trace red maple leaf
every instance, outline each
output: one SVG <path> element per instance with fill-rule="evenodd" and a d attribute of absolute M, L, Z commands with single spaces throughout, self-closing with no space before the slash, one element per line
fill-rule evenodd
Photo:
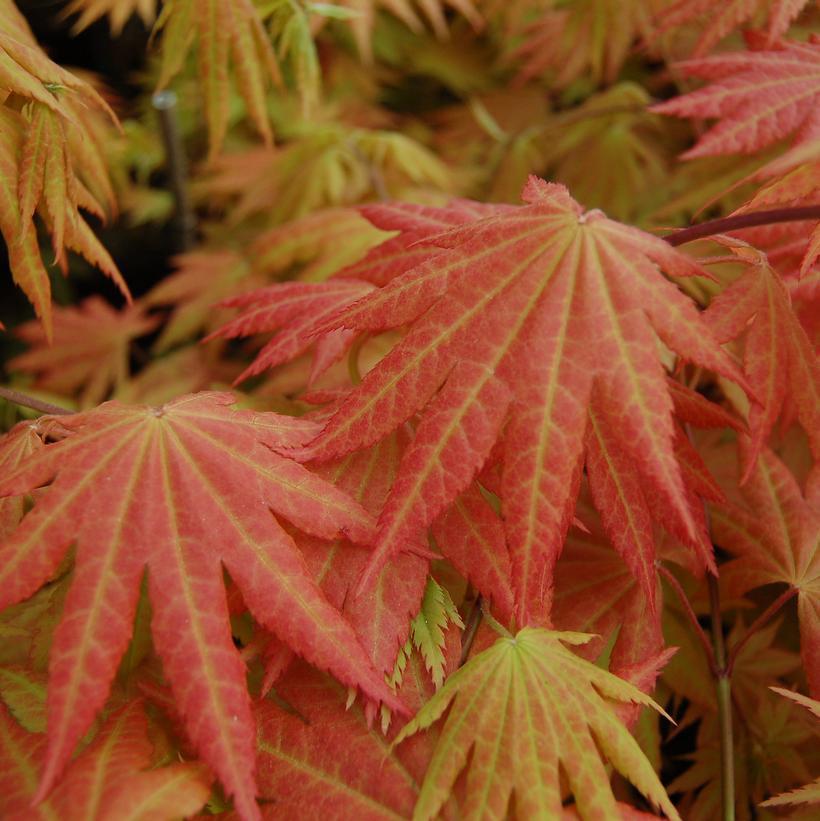
<path fill-rule="evenodd" d="M 815 457 L 820 458 L 820 369 L 812 346 L 792 307 L 787 287 L 762 254 L 747 246 L 738 246 L 733 249 L 739 258 L 748 264 L 746 272 L 713 300 L 703 316 L 720 342 L 727 342 L 745 333 L 744 363 L 748 381 L 760 403 L 752 403 L 749 416 L 752 439 L 752 447 L 745 451 L 750 461 L 744 466 L 744 480 L 748 475 L 757 456 L 765 444 L 787 398 L 794 404 L 799 418 L 808 435 Z"/>
<path fill-rule="evenodd" d="M 148 737 L 148 725 L 141 701 L 132 701 L 112 713 L 93 740 L 71 764 L 47 801 L 31 807 L 37 781 L 45 755 L 45 737 L 41 734 L 25 732 L 8 714 L 4 706 L 0 704 L 0 811 L 5 819 L 27 819 L 155 818 L 187 816 L 197 812 L 208 799 L 212 779 L 202 765 L 191 763 L 175 763 L 162 767 L 154 767 L 153 747 Z"/>
<path fill-rule="evenodd" d="M 343 534 L 358 542 L 372 538 L 372 516 L 342 492 L 271 448 L 297 445 L 316 433 L 314 423 L 270 414 L 231 410 L 232 394 L 205 393 L 183 397 L 159 408 L 132 407 L 111 401 L 92 411 L 59 419 L 65 439 L 45 447 L 0 482 L 0 496 L 21 494 L 51 482 L 47 491 L 0 550 L 0 609 L 28 597 L 53 575 L 66 549 L 76 541 L 75 576 L 51 650 L 48 704 L 49 742 L 38 798 L 46 796 L 107 696 L 118 662 L 128 642 L 142 576 L 147 565 L 154 643 L 195 747 L 220 778 L 244 818 L 258 817 L 253 774 L 253 730 L 243 664 L 231 638 L 222 571 L 223 562 L 255 617 L 297 652 L 351 686 L 360 686 L 368 697 L 403 709 L 372 666 L 350 626 L 320 592 L 292 540 L 271 515 L 271 510 L 307 532 L 329 540 Z"/>
<path fill-rule="evenodd" d="M 686 75 L 712 81 L 708 86 L 654 106 L 652 110 L 681 117 L 717 118 L 721 121 L 704 134 L 693 148 L 683 154 L 683 158 L 732 153 L 750 154 L 795 133 L 797 142 L 805 142 L 820 137 L 820 118 L 817 113 L 820 90 L 820 39 L 815 37 L 807 43 L 789 41 L 772 50 L 727 53 L 680 63 L 679 68 Z"/>
<path fill-rule="evenodd" d="M 587 457 L 587 467 L 604 483 L 617 483 L 597 494 L 603 517 L 615 528 L 620 515 L 610 500 L 615 492 L 627 499 L 637 491 L 653 493 L 663 504 L 654 510 L 666 526 L 698 549 L 703 563 L 712 566 L 711 548 L 686 491 L 673 447 L 672 402 L 656 350 L 657 336 L 684 357 L 744 383 L 742 376 L 713 338 L 691 302 L 660 274 L 659 267 L 674 275 L 703 274 L 702 269 L 655 237 L 615 222 L 596 211 L 585 214 L 564 188 L 532 178 L 524 192 L 525 206 L 505 209 L 436 236 L 434 255 L 342 313 L 333 325 L 361 330 L 380 330 L 410 324 L 408 334 L 341 403 L 316 441 L 302 450 L 301 458 L 329 460 L 371 445 L 419 411 L 423 414 L 380 517 L 377 548 L 363 583 L 370 581 L 390 556 L 423 543 L 424 531 L 466 487 L 485 462 L 506 423 L 502 455 L 501 504 L 513 568 L 513 584 L 520 623 L 547 618 L 553 566 L 570 523 L 582 469 L 585 435 L 594 421 L 606 420 L 607 444 L 594 444 L 596 458 Z M 617 452 L 618 468 L 611 470 L 607 454 Z"/>

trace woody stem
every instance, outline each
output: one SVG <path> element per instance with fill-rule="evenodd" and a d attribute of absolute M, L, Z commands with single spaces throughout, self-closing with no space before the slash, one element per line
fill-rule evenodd
<path fill-rule="evenodd" d="M 806 206 L 774 209 L 733 215 L 708 221 L 676 231 L 662 238 L 672 246 L 678 246 L 692 241 L 727 232 L 752 227 L 784 222 L 820 219 L 820 205 Z"/>
<path fill-rule="evenodd" d="M 18 391 L 0 386 L 0 397 L 12 403 L 38 411 L 45 414 L 56 415 L 66 415 L 75 412 L 66 408 L 43 401 Z"/>
<path fill-rule="evenodd" d="M 723 813 L 723 821 L 734 821 L 735 817 L 734 752 L 733 741 L 731 686 L 730 672 L 728 668 L 725 642 L 723 632 L 718 581 L 712 574 L 707 574 L 709 593 L 716 682 L 716 689 L 720 734 L 721 780 L 721 789 Z"/>

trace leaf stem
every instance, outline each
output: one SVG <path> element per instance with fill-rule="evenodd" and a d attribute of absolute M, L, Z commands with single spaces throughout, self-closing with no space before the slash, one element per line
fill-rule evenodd
<path fill-rule="evenodd" d="M 0 386 L 0 397 L 17 405 L 29 408 L 42 413 L 52 415 L 66 415 L 74 413 L 72 410 L 41 400 L 18 391 Z"/>
<path fill-rule="evenodd" d="M 720 597 L 717 577 L 707 573 L 712 627 L 712 638 L 716 671 L 716 692 L 720 733 L 721 787 L 723 814 L 723 821 L 734 821 L 735 817 L 734 752 L 733 741 L 731 689 L 730 673 L 728 668 L 720 604 Z"/>
<path fill-rule="evenodd" d="M 673 246 L 678 246 L 692 241 L 727 232 L 752 227 L 784 222 L 820 219 L 820 205 L 781 208 L 733 215 L 708 221 L 682 229 L 676 231 L 663 237 L 666 242 Z"/>
<path fill-rule="evenodd" d="M 483 616 L 482 596 L 478 594 L 475 599 L 465 621 L 465 626 L 462 638 L 462 646 L 459 667 L 463 666 L 467 660 Z"/>
<path fill-rule="evenodd" d="M 185 251 L 195 246 L 196 219 L 188 197 L 187 182 L 188 173 L 187 162 L 177 119 L 177 94 L 169 89 L 155 93 L 152 99 L 152 105 L 157 112 L 164 146 L 171 190 L 175 201 L 176 218 L 180 250 Z"/>
<path fill-rule="evenodd" d="M 743 648 L 752 636 L 765 626 L 778 611 L 792 598 L 796 595 L 797 591 L 795 587 L 789 587 L 776 599 L 757 617 L 749 627 L 744 635 L 730 650 L 727 665 L 727 675 L 731 675 L 736 660 Z"/>
<path fill-rule="evenodd" d="M 688 598 L 680 583 L 671 571 L 661 564 L 657 563 L 658 572 L 665 578 L 676 594 L 681 603 L 685 613 L 693 628 L 696 635 L 704 649 L 711 670 L 716 676 L 717 672 L 713 648 L 706 633 L 701 626 Z"/>

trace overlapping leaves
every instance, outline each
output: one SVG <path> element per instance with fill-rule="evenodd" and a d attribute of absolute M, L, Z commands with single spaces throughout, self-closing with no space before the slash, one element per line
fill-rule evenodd
<path fill-rule="evenodd" d="M 500 492 L 506 534 L 512 560 L 513 585 L 522 625 L 548 618 L 552 570 L 571 520 L 585 451 L 596 505 L 603 512 L 605 527 L 624 529 L 623 514 L 628 516 L 637 503 L 647 510 L 647 523 L 629 526 L 645 530 L 649 520 L 646 496 L 663 512 L 663 524 L 699 551 L 700 562 L 711 565 L 710 545 L 686 487 L 673 448 L 672 402 L 657 351 L 658 337 L 684 357 L 744 383 L 740 374 L 710 334 L 693 304 L 657 271 L 659 266 L 674 275 L 698 275 L 702 270 L 662 241 L 610 220 L 599 212 L 584 213 L 563 188 L 533 178 L 524 191 L 526 205 L 455 227 L 429 241 L 435 245 L 428 259 L 355 304 L 328 325 L 370 331 L 411 324 L 409 333 L 340 405 L 317 440 L 301 452 L 308 459 L 331 459 L 373 443 L 416 413 L 424 412 L 379 520 L 378 543 L 365 583 L 391 555 L 424 544 L 426 527 L 465 489 L 503 433 Z M 650 597 L 655 584 L 641 579 Z M 628 558 L 643 551 L 627 548 Z"/>
<path fill-rule="evenodd" d="M 231 638 L 222 575 L 223 562 L 258 620 L 297 652 L 352 686 L 360 686 L 369 697 L 402 709 L 375 671 L 351 628 L 321 594 L 291 538 L 276 523 L 271 510 L 311 534 L 330 540 L 343 533 L 356 542 L 372 535 L 372 517 L 344 494 L 270 448 L 298 444 L 314 433 L 311 423 L 272 414 L 230 411 L 231 394 L 203 394 L 184 397 L 159 408 L 131 407 L 109 402 L 94 411 L 62 418 L 53 435 L 66 437 L 44 448 L 0 482 L 0 495 L 20 494 L 50 482 L 48 489 L 2 548 L 2 607 L 26 598 L 52 576 L 69 545 L 76 540 L 75 576 L 51 650 L 48 710 L 49 742 L 38 797 L 46 795 L 105 700 L 120 658 L 128 642 L 142 576 L 147 565 L 154 642 L 193 745 L 222 781 L 244 818 L 256 818 L 252 721 L 242 662 Z"/>
<path fill-rule="evenodd" d="M 637 688 L 573 654 L 565 645 L 582 645 L 592 637 L 584 634 L 525 628 L 514 636 L 502 637 L 450 677 L 398 736 L 396 743 L 437 721 L 452 703 L 412 815 L 417 820 L 436 818 L 468 760 L 464 814 L 468 817 L 504 817 L 512 797 L 518 816 L 530 818 L 557 818 L 563 807 L 559 772 L 564 773 L 582 818 L 617 818 L 617 809 L 600 753 L 671 819 L 680 818 L 635 740 L 618 720 L 608 699 L 659 707 Z"/>

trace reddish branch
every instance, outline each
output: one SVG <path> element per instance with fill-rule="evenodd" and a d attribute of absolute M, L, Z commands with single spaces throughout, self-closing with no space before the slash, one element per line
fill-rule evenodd
<path fill-rule="evenodd" d="M 42 413 L 53 415 L 66 415 L 75 412 L 65 408 L 36 398 L 9 388 L 0 387 L 0 397 L 12 403 L 38 411 Z"/>
<path fill-rule="evenodd" d="M 733 215 L 726 217 L 712 220 L 685 228 L 663 237 L 666 242 L 673 246 L 678 246 L 699 239 L 741 229 L 784 222 L 820 219 L 820 205 L 805 206 L 774 209 Z"/>

